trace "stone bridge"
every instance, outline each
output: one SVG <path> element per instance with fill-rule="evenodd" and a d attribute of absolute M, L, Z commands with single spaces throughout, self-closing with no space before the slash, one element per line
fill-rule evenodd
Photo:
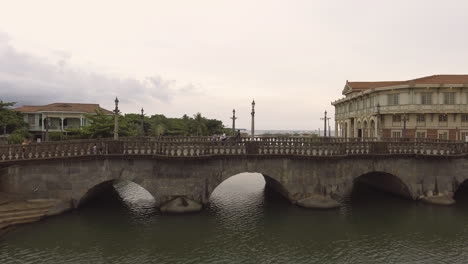
<path fill-rule="evenodd" d="M 286 138 L 244 138 L 238 141 L 229 140 L 222 142 L 205 137 L 161 137 L 155 138 L 112 140 L 88 140 L 33 144 L 25 146 L 17 145 L 0 146 L 0 192 L 12 193 L 28 199 L 51 198 L 63 200 L 63 209 L 76 208 L 106 184 L 115 180 L 128 180 L 140 185 L 153 195 L 157 205 L 163 211 L 187 211 L 200 210 L 209 200 L 211 194 L 216 187 L 231 176 L 244 172 L 258 172 L 265 177 L 266 185 L 277 191 L 294 204 L 315 208 L 336 207 L 342 199 L 350 194 L 356 181 L 361 181 L 382 190 L 413 200 L 423 199 L 430 202 L 451 204 L 455 192 L 468 177 L 468 144 L 463 142 L 434 141 L 355 139 L 290 137 Z"/>

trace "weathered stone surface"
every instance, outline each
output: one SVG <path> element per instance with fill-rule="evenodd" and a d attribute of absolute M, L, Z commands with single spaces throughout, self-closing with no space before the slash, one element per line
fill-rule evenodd
<path fill-rule="evenodd" d="M 189 199 L 185 197 L 178 197 L 166 203 L 160 207 L 160 211 L 164 213 L 189 213 L 201 211 L 203 207 L 202 204 L 199 203 L 193 200 Z"/>
<path fill-rule="evenodd" d="M 455 204 L 455 200 L 451 197 L 443 195 L 439 195 L 435 196 L 425 196 L 421 198 L 421 202 L 422 201 L 429 204 L 440 205 L 451 205 Z"/>
<path fill-rule="evenodd" d="M 168 157 L 144 156 L 138 157 L 118 155 L 109 157 L 76 157 L 29 161 L 7 166 L 0 169 L 0 191 L 15 194 L 25 199 L 40 198 L 55 199 L 72 202 L 75 207 L 93 190 L 100 190 L 96 186 L 117 180 L 129 180 L 141 186 L 153 195 L 157 207 L 164 205 L 178 197 L 184 197 L 202 205 L 207 204 L 214 189 L 224 181 L 234 175 L 245 172 L 257 172 L 265 176 L 267 185 L 290 201 L 299 201 L 317 195 L 332 197 L 338 201 L 350 194 L 356 181 L 364 178 L 366 183 L 376 187 L 381 187 L 385 191 L 414 200 L 432 193 L 453 194 L 468 177 L 466 170 L 468 166 L 468 158 L 463 156 L 440 157 L 436 156 L 429 157 L 380 155 L 374 156 L 311 157 L 274 155 L 266 156 L 254 156 L 244 155 L 201 157 Z M 320 208 L 326 204 L 325 200 L 316 198 L 303 201 L 303 204 Z M 326 207 L 337 206 L 330 202 Z"/>
<path fill-rule="evenodd" d="M 296 204 L 304 208 L 315 209 L 331 209 L 335 208 L 340 207 L 340 203 L 329 197 L 324 196 L 320 195 L 315 195 L 299 200 Z"/>
<path fill-rule="evenodd" d="M 71 210 L 74 209 L 74 205 L 73 205 L 72 201 L 57 201 L 55 205 L 54 205 L 48 210 L 46 215 L 49 216 L 58 215 Z"/>

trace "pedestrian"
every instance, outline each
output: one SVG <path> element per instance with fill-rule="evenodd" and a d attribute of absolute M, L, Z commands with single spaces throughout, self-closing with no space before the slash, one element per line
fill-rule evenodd
<path fill-rule="evenodd" d="M 92 151 L 95 156 L 97 153 L 97 147 L 95 143 L 92 148 Z"/>
<path fill-rule="evenodd" d="M 240 130 L 237 130 L 237 132 L 235 138 L 236 141 L 240 141 L 241 139 L 241 135 Z"/>
<path fill-rule="evenodd" d="M 221 141 L 225 141 L 227 138 L 225 133 L 223 133 L 221 137 Z"/>

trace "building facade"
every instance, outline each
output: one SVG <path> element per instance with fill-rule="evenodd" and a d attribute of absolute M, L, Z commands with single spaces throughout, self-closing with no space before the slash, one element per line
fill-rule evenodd
<path fill-rule="evenodd" d="M 48 131 L 53 132 L 63 132 L 69 129 L 80 128 L 87 125 L 89 122 L 85 115 L 94 114 L 98 111 L 111 116 L 113 112 L 100 107 L 99 104 L 62 103 L 54 103 L 41 106 L 24 106 L 13 109 L 14 110 L 22 113 L 24 117 L 24 121 L 29 124 L 29 131 L 37 137 L 42 137 L 46 129 L 45 123 L 47 119 L 49 124 Z"/>
<path fill-rule="evenodd" d="M 342 93 L 345 97 L 331 103 L 335 108 L 335 137 L 353 137 L 364 138 L 368 137 L 385 138 L 423 138 L 453 140 L 465 140 L 468 136 L 468 75 L 434 75 L 406 81 L 366 82 L 347 82 Z"/>

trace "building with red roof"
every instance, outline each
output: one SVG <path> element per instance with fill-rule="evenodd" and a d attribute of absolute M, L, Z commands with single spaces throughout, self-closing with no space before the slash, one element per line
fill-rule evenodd
<path fill-rule="evenodd" d="M 112 115 L 112 112 L 101 107 L 97 104 L 67 103 L 52 103 L 52 104 L 37 106 L 27 105 L 15 108 L 12 110 L 20 112 L 23 114 L 25 122 L 27 122 L 29 126 L 29 131 L 38 137 L 42 137 L 43 132 L 46 131 L 46 126 L 43 126 L 48 118 L 49 131 L 57 131 L 61 132 L 66 131 L 69 129 L 79 128 L 87 125 L 89 122 L 86 116 L 90 114 L 93 115 L 99 112 L 101 112 L 107 115 Z"/>
<path fill-rule="evenodd" d="M 342 93 L 345 97 L 331 103 L 335 108 L 335 135 L 341 137 L 360 137 L 397 138 L 401 137 L 410 138 L 425 138 L 455 140 L 465 140 L 468 135 L 468 75 L 433 75 L 404 81 L 346 82 Z"/>

